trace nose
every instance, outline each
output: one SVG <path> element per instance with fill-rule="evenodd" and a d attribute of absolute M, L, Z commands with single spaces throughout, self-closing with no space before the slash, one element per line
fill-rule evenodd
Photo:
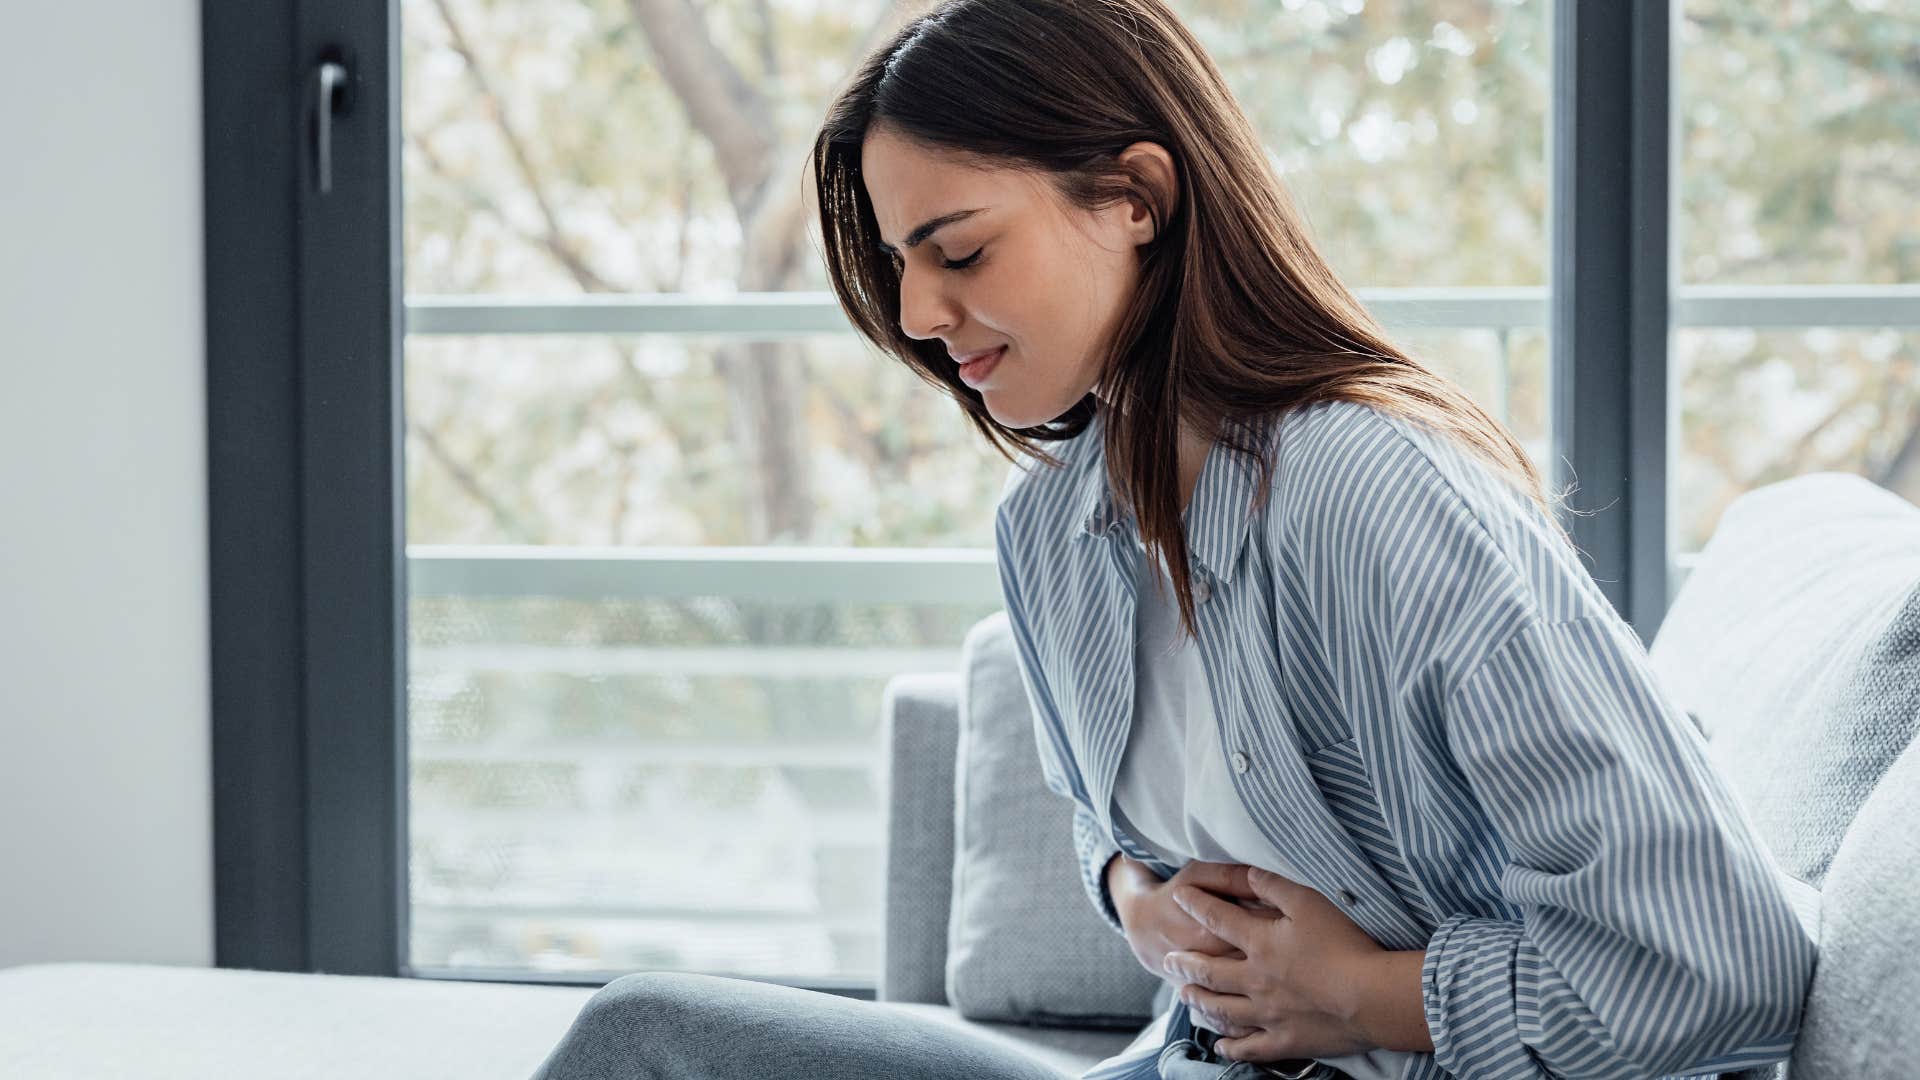
<path fill-rule="evenodd" d="M 936 283 L 928 280 L 928 275 L 914 272 L 909 266 L 901 270 L 900 301 L 900 323 L 903 333 L 915 339 L 931 338 L 952 327 L 956 317 L 953 305 Z"/>

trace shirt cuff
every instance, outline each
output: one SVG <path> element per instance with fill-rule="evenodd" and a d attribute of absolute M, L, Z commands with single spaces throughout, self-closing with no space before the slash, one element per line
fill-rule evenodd
<path fill-rule="evenodd" d="M 1096 847 L 1082 864 L 1084 882 L 1096 909 L 1107 923 L 1118 933 L 1124 936 L 1125 932 L 1106 882 L 1106 869 L 1112 857 L 1120 852 L 1119 848 L 1109 843 L 1101 847 Z"/>
<path fill-rule="evenodd" d="M 1519 976 L 1516 966 L 1523 926 L 1519 923 L 1454 914 L 1439 924 L 1427 945 L 1421 971 L 1423 1005 L 1437 1064 L 1457 1076 L 1549 1077 L 1534 1054 L 1521 1039 L 1515 1002 Z"/>

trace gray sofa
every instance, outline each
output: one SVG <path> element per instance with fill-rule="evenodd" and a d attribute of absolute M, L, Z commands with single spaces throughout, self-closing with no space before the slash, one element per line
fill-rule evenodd
<path fill-rule="evenodd" d="M 1920 962 L 1920 749 L 1910 748 L 1920 716 L 1920 509 L 1856 476 L 1829 473 L 1805 476 L 1753 491 L 1735 502 L 1684 583 L 1648 654 L 1655 670 L 1707 736 L 1709 751 L 1778 861 L 1788 892 L 1822 951 L 1791 1062 L 1749 1074 L 1823 1080 L 1920 1077 Z M 1073 868 L 1068 802 L 1044 790 L 1036 764 L 1019 776 L 1013 761 L 981 749 L 995 737 L 1015 759 L 1035 757 L 1003 615 L 995 615 L 968 634 L 960 673 L 901 676 L 888 689 L 884 719 L 890 765 L 886 941 L 880 996 L 1003 1021 L 994 1026 L 1052 1056 L 1077 1052 L 1081 1068 L 1126 1046 L 1134 1032 L 1106 1027 L 1117 999 L 1154 1011 L 1168 999 L 1091 907 L 1076 874 L 1046 874 L 1045 859 Z M 1088 965 L 1107 964 L 1109 982 L 1083 990 L 1085 1015 L 1103 1018 L 1101 1025 L 1060 1026 L 1059 1016 L 1077 1011 L 1057 971 L 1064 938 Z M 1030 1031 L 1005 1028 L 1021 1000 L 1046 1003 Z M 966 773 L 985 764 L 995 779 L 991 797 L 969 790 Z M 1029 888 L 954 889 L 983 875 L 999 884 L 1021 879 Z M 1013 868 L 989 865 L 1006 849 L 1017 851 Z M 1025 957 L 1014 944 L 1033 941 Z"/>
<path fill-rule="evenodd" d="M 1855 477 L 1824 473 L 1763 488 L 1736 501 L 1677 598 L 1649 654 L 1664 682 L 1706 731 L 1711 752 L 1787 873 L 1821 892 L 1806 915 L 1822 953 L 1790 1072 L 1794 1080 L 1892 1080 L 1920 1075 L 1920 963 L 1920 753 L 1909 746 L 1920 711 L 1920 509 Z M 1003 616 L 991 617 L 968 634 L 960 672 L 901 675 L 886 687 L 883 721 L 888 830 L 881 1004 L 1016 1046 L 1069 1075 L 1122 1048 L 1167 999 L 1165 985 L 1142 968 L 1086 901 L 1071 847 L 1068 803 L 1044 788 Z M 527 1077 L 593 993 L 585 989 L 64 962 L 0 969 L 0 1076 L 43 1079 L 244 1077 L 277 1080 Z"/>

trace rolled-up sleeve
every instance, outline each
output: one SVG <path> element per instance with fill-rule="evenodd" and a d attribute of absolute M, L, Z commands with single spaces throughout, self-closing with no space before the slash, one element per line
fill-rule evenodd
<path fill-rule="evenodd" d="M 1106 882 L 1105 869 L 1118 848 L 1100 829 L 1083 785 L 1070 779 L 1065 763 L 1068 753 L 1065 729 L 1049 689 L 1021 595 L 1017 559 L 1012 546 L 1009 525 L 1004 510 L 996 514 L 996 556 L 1003 599 L 1016 649 L 1019 670 L 1032 709 L 1035 738 L 1044 780 L 1050 791 L 1073 801 L 1072 840 L 1080 866 L 1082 883 L 1094 908 L 1115 932 L 1125 934 Z"/>
<path fill-rule="evenodd" d="M 1637 1078 L 1719 1072 L 1780 1060 L 1790 1053 L 1816 956 L 1769 856 L 1683 718 L 1672 714 L 1631 628 L 1607 615 L 1528 623 L 1487 656 L 1446 696 L 1443 712 L 1446 740 L 1471 792 L 1510 853 L 1498 888 L 1525 917 L 1518 921 L 1455 915 L 1440 923 L 1427 946 L 1422 972 L 1423 1003 L 1438 1063 L 1457 1076 Z"/>
<path fill-rule="evenodd" d="M 1342 401 L 1323 408 L 1286 443 L 1285 516 L 1272 542 L 1303 565 L 1295 575 L 1331 675 L 1365 741 L 1407 762 L 1392 778 L 1402 813 L 1472 837 L 1475 866 L 1461 869 L 1502 901 L 1446 911 L 1426 943 L 1421 990 L 1436 1063 L 1457 1077 L 1646 1079 L 1732 1070 L 1786 1058 L 1797 1030 L 1815 956 L 1774 863 L 1688 718 L 1654 675 L 1639 637 L 1614 609 L 1550 518 L 1455 438 Z"/>

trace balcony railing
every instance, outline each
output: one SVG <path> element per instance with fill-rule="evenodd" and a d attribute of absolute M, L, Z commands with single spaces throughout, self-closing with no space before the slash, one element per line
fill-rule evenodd
<path fill-rule="evenodd" d="M 602 296 L 541 300 L 495 296 L 419 296 L 406 303 L 406 332 L 421 335 L 522 334 L 693 334 L 716 337 L 760 339 L 853 332 L 831 294 L 823 292 L 781 292 L 704 296 L 677 294 Z M 1673 307 L 1674 327 L 1920 327 L 1920 285 L 1886 286 L 1689 286 L 1678 289 Z M 1390 328 L 1400 331 L 1439 329 L 1545 329 L 1549 291 L 1541 287 L 1482 288 L 1363 288 L 1355 290 L 1364 305 Z"/>
<path fill-rule="evenodd" d="M 613 549 L 415 545 L 408 548 L 409 595 L 415 600 L 540 598 L 585 601 L 715 598 L 765 604 L 859 604 L 998 606 L 999 585 L 991 551 L 982 549 L 718 548 Z M 530 300 L 492 296 L 415 298 L 406 305 L 406 329 L 413 335 L 584 334 L 658 334 L 767 339 L 852 332 L 829 293 L 776 293 L 705 297 L 633 296 Z M 904 672 L 954 670 L 959 656 L 956 640 L 951 647 L 658 646 L 533 643 L 420 643 L 408 656 L 415 675 L 484 671 L 567 676 L 727 676 L 773 680 L 880 680 Z M 413 765 L 556 765 L 596 774 L 602 786 L 622 768 L 667 765 L 880 771 L 879 749 L 868 744 L 666 739 L 614 741 L 520 733 L 478 741 L 415 739 L 409 753 Z M 594 896 L 471 900 L 443 887 L 415 900 L 416 922 L 426 919 L 564 923 L 570 920 L 627 919 L 658 925 L 705 920 L 720 934 L 750 925 L 777 935 L 800 925 L 842 941 L 874 933 L 877 913 L 838 905 L 827 911 L 620 901 Z M 1920 327 L 1920 286 L 1684 288 L 1674 299 L 1676 327 Z M 1499 380 L 1494 412 L 1506 421 L 1509 335 L 1546 329 L 1548 294 L 1540 288 L 1358 290 L 1363 302 L 1394 331 L 1492 330 L 1499 341 Z M 483 809 L 415 806 L 412 825 L 421 836 L 468 828 L 552 838 L 580 831 L 589 820 L 599 828 L 646 829 L 646 816 L 599 806 Z M 813 831 L 835 847 L 876 852 L 882 842 L 880 810 L 813 810 Z M 1698 555 L 1684 552 L 1674 557 L 1676 586 Z M 751 829 L 753 822 L 720 820 L 714 826 Z M 578 967 L 560 957 L 552 969 Z M 1542 461 L 1546 447 L 1528 447 Z"/>

